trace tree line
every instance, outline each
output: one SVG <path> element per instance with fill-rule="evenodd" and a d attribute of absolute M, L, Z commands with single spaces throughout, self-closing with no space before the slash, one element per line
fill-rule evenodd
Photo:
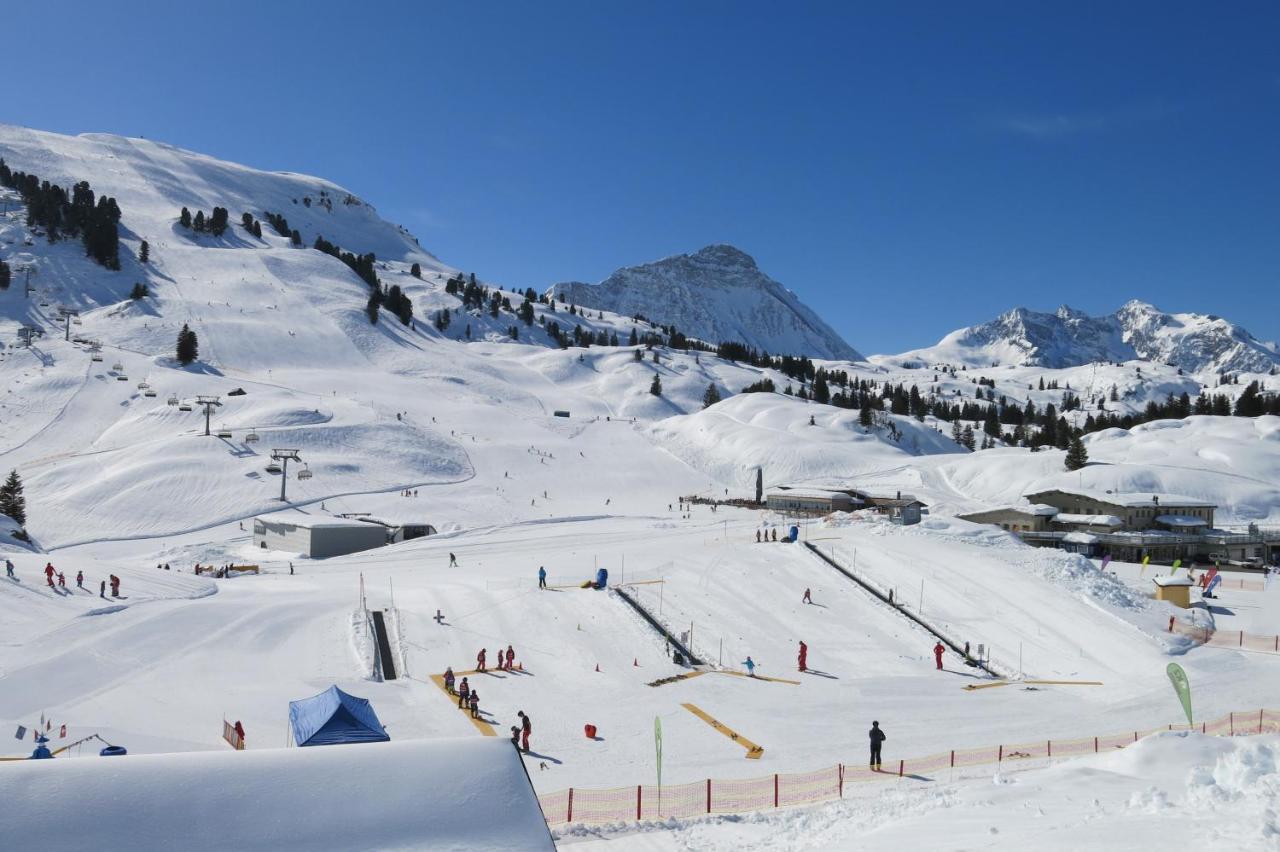
<path fill-rule="evenodd" d="M 49 243 L 54 243 L 63 238 L 81 238 L 87 256 L 107 269 L 119 271 L 119 223 L 122 211 L 113 197 L 97 196 L 87 181 L 76 182 L 69 194 L 66 189 L 32 174 L 12 170 L 0 157 L 0 184 L 15 190 L 21 195 L 27 211 L 26 224 L 30 227 L 41 227 Z"/>

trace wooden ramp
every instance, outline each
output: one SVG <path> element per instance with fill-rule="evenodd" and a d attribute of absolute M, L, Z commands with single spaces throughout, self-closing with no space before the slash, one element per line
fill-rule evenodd
<path fill-rule="evenodd" d="M 745 756 L 749 759 L 759 759 L 763 754 L 763 747 L 751 742 L 734 731 L 696 706 L 690 703 L 683 703 L 681 706 L 705 722 L 717 731 L 745 748 L 747 752 Z"/>
<path fill-rule="evenodd" d="M 961 687 L 967 691 L 972 691 L 1018 684 L 1029 685 L 1061 685 L 1084 686 L 1103 686 L 1104 682 L 1094 681 L 1037 680 L 1024 680 L 1022 681 L 1000 681 L 981 684 L 971 684 Z"/>
<path fill-rule="evenodd" d="M 459 708 L 458 709 L 483 735 L 492 737 L 497 736 L 495 729 L 488 723 L 481 719 L 471 717 L 470 711 Z M 447 700 L 456 706 L 456 697 L 449 693 L 445 685 L 443 674 L 434 674 L 430 676 L 432 681 L 437 685 L 444 694 Z"/>
<path fill-rule="evenodd" d="M 760 675 L 750 675 L 744 672 L 733 670 L 720 670 L 713 673 L 752 679 L 753 680 L 796 685 L 801 685 L 800 681 L 771 677 Z"/>
<path fill-rule="evenodd" d="M 663 678 L 648 683 L 649 686 L 654 687 L 665 685 L 690 679 L 711 673 L 709 671 L 703 670 L 695 670 Z"/>

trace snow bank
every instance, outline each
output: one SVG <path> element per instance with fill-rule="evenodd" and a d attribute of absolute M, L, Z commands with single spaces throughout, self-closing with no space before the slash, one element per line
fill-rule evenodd
<path fill-rule="evenodd" d="M 136 850 L 316 850 L 320 849 L 549 850 L 554 847 L 519 756 L 506 740 L 472 739 L 397 742 L 281 750 L 212 752 L 62 759 L 8 763 L 0 773 L 0 835 L 33 852 L 115 847 Z"/>

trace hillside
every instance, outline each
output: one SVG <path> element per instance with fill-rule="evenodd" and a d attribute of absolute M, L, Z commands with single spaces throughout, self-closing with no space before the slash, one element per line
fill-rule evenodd
<path fill-rule="evenodd" d="M 676 255 L 650 263 L 620 269 L 596 285 L 574 282 L 556 284 L 547 291 L 559 300 L 628 316 L 641 315 L 656 323 L 673 325 L 686 335 L 714 344 L 728 341 L 739 342 L 763 352 L 842 360 L 860 360 L 861 356 L 793 293 L 762 272 L 750 256 L 731 245 L 711 245 L 693 253 Z"/>

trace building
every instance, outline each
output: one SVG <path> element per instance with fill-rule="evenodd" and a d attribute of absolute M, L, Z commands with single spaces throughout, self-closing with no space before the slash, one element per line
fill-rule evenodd
<path fill-rule="evenodd" d="M 385 515 L 349 514 L 341 517 L 381 526 L 386 532 L 386 540 L 388 544 L 401 542 L 437 534 L 436 527 L 419 519 L 392 518 Z"/>
<path fill-rule="evenodd" d="M 813 488 L 798 488 L 784 487 L 766 494 L 766 504 L 769 509 L 786 512 L 799 513 L 805 512 L 824 513 L 835 511 L 851 511 L 863 503 L 842 491 Z"/>
<path fill-rule="evenodd" d="M 1037 532 L 1050 530 L 1050 521 L 1059 511 L 1054 507 L 1041 504 L 1033 504 L 1025 507 L 1012 506 L 959 515 L 960 519 L 982 524 L 992 524 L 1011 532 Z"/>
<path fill-rule="evenodd" d="M 1208 501 L 1168 494 L 1119 494 L 1107 491 L 1076 489 L 1052 489 L 1024 495 L 1032 503 L 1049 505 L 1068 515 L 1089 516 L 1103 515 L 1119 519 L 1118 528 L 1129 531 L 1155 529 L 1184 532 L 1190 529 L 1213 527 L 1216 505 Z"/>
<path fill-rule="evenodd" d="M 253 542 L 256 547 L 296 553 L 312 558 L 326 558 L 381 547 L 387 543 L 386 528 L 361 521 L 308 514 L 298 511 L 285 511 L 258 516 L 254 520 Z"/>

